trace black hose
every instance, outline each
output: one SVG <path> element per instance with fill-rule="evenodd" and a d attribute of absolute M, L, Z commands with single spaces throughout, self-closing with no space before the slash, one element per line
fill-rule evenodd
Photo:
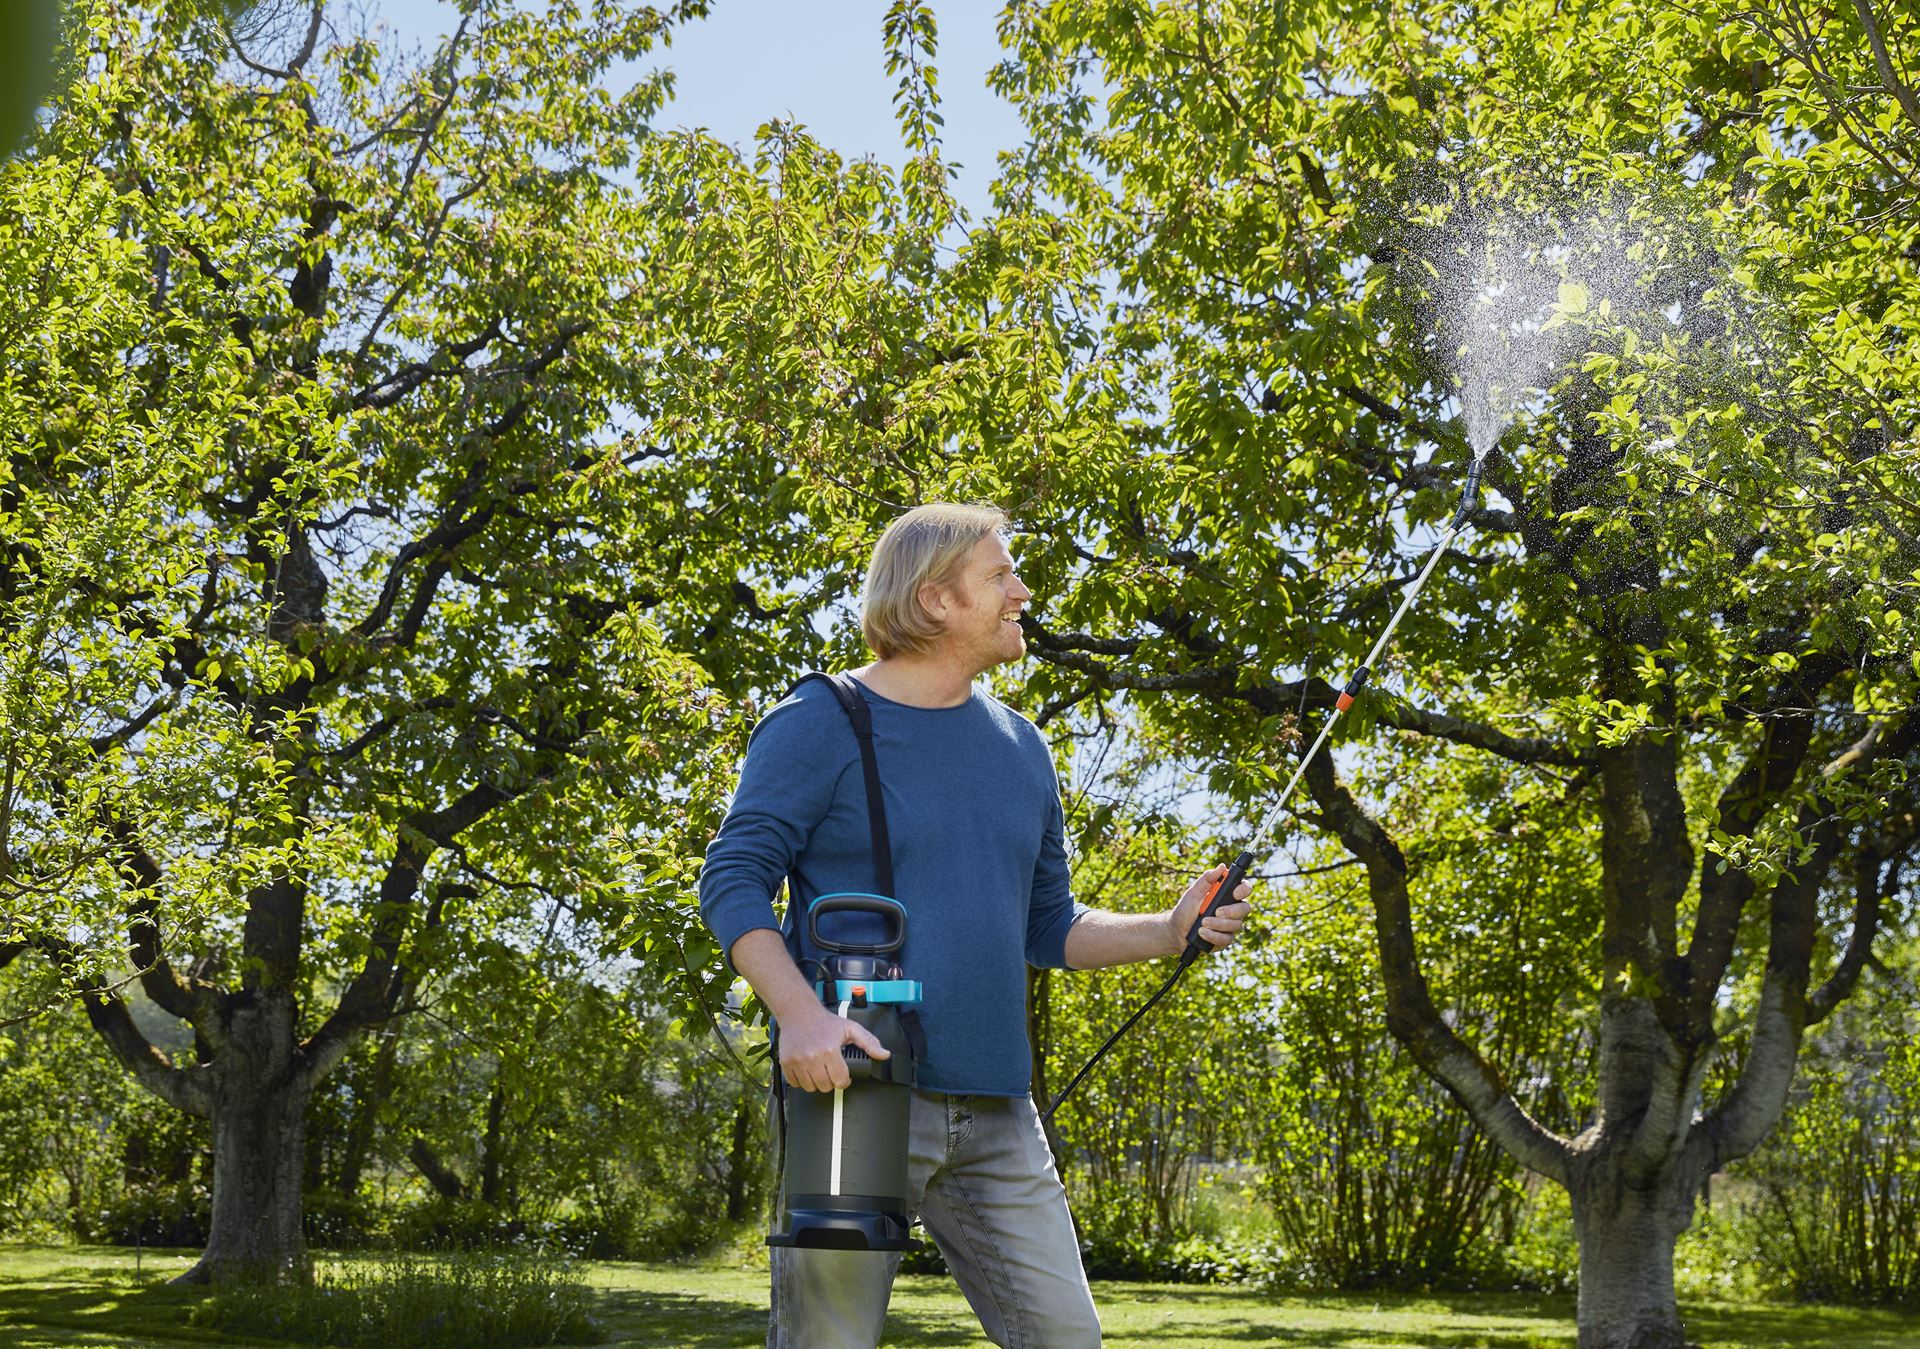
<path fill-rule="evenodd" d="M 1171 989 L 1174 984 L 1194 961 L 1199 952 L 1189 949 L 1184 953 L 1175 969 L 1155 993 L 1131 1014 L 1078 1071 L 1063 1090 L 1050 1102 L 1040 1116 L 1043 1124 L 1049 1122 L 1059 1107 L 1126 1032 Z"/>

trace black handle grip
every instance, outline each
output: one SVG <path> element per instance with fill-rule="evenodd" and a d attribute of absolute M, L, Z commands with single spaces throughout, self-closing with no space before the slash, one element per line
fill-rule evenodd
<path fill-rule="evenodd" d="M 1254 859 L 1250 853 L 1243 851 L 1202 903 L 1188 934 L 1185 952 L 1182 957 L 1183 963 L 1189 963 L 1200 954 L 1215 948 L 1203 940 L 1200 934 L 1202 920 L 1220 907 L 1233 902 L 1233 893 L 1253 865 Z"/>
<path fill-rule="evenodd" d="M 899 902 L 882 896 L 850 893 L 821 896 L 808 909 L 808 929 L 812 942 L 821 949 L 838 953 L 886 955 L 897 951 L 903 946 L 906 934 L 906 921 L 904 908 Z M 890 939 L 877 943 L 840 943 L 823 938 L 816 923 L 823 913 L 854 911 L 874 913 L 892 919 L 892 934 Z"/>

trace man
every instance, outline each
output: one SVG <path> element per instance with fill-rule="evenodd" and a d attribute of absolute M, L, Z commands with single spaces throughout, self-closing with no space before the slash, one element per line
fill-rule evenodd
<path fill-rule="evenodd" d="M 992 508 L 935 503 L 908 512 L 885 530 L 870 563 L 862 629 L 878 660 L 853 672 L 870 706 L 899 901 L 907 912 L 906 974 L 925 985 L 920 1014 L 928 1044 L 911 1104 L 909 1177 L 919 1215 L 993 1342 L 1011 1349 L 1072 1349 L 1100 1344 L 1100 1330 L 1063 1191 L 1029 1093 L 1030 1052 L 1025 1031 L 1025 965 L 1084 969 L 1178 955 L 1205 894 L 1226 868 L 1206 872 L 1166 913 L 1103 913 L 1071 899 L 1060 795 L 1049 749 L 1036 726 L 974 685 L 981 673 L 1025 654 L 1019 615 L 1030 600 L 1001 535 L 1006 516 Z M 701 912 L 731 959 L 779 1024 L 779 1069 L 792 1089 L 826 1092 L 849 1084 L 842 1046 L 888 1056 L 870 1032 L 824 1008 L 791 956 L 775 920 L 773 897 L 790 876 L 797 913 L 816 895 L 870 889 L 874 872 L 859 744 L 832 692 L 814 681 L 773 707 L 755 730 L 734 800 L 700 875 Z M 773 1248 L 770 1349 L 867 1349 L 879 1343 L 898 1254 Z M 1233 901 L 1205 920 L 1202 937 L 1214 948 L 1232 943 L 1250 907 Z"/>

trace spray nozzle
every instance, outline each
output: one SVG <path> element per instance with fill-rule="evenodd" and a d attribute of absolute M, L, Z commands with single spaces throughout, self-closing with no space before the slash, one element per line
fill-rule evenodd
<path fill-rule="evenodd" d="M 1451 525 L 1456 530 L 1464 525 L 1477 504 L 1485 460 L 1485 452 L 1476 453 L 1470 465 L 1459 505 Z"/>

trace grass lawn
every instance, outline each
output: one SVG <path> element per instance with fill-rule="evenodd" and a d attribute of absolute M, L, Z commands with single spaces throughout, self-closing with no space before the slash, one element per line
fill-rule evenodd
<path fill-rule="evenodd" d="M 1233 1288 L 1099 1283 L 1094 1292 L 1113 1349 L 1221 1349 L 1237 1345 L 1304 1349 L 1573 1349 L 1571 1300 L 1493 1295 L 1406 1297 L 1339 1296 L 1275 1297 Z M 0 1247 L 0 1349 L 94 1345 L 128 1349 L 169 1349 L 184 1345 L 261 1343 L 193 1328 L 185 1322 L 196 1293 L 166 1288 L 164 1280 L 189 1266 L 192 1252 L 147 1252 L 136 1271 L 135 1253 L 115 1248 Z M 716 1265 L 594 1264 L 588 1269 L 611 1345 L 742 1349 L 764 1341 L 765 1271 Z M 1693 1336 L 1714 1349 L 1772 1349 L 1776 1346 L 1819 1346 L 1823 1349 L 1920 1349 L 1920 1317 L 1876 1311 L 1815 1307 L 1704 1305 L 1688 1309 Z M 957 1290 L 944 1278 L 905 1275 L 895 1289 L 886 1343 L 893 1346 L 973 1346 L 986 1344 Z"/>

